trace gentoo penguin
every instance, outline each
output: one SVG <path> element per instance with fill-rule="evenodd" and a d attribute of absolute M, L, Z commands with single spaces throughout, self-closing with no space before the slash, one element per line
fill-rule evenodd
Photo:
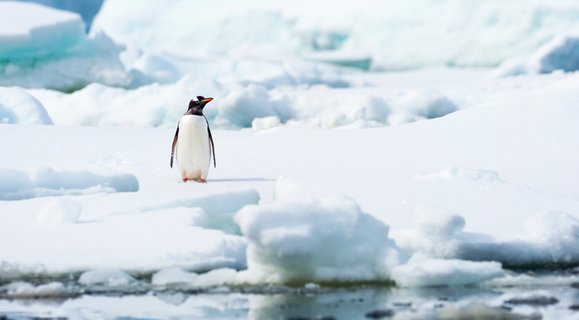
<path fill-rule="evenodd" d="M 181 118 L 178 124 L 172 145 L 170 166 L 173 167 L 173 160 L 176 150 L 176 158 L 183 182 L 193 180 L 202 183 L 206 183 L 209 168 L 211 160 L 211 155 L 213 154 L 214 167 L 216 166 L 214 144 L 212 136 L 207 119 L 203 113 L 203 109 L 207 103 L 213 100 L 213 98 L 205 98 L 202 96 L 197 96 L 197 101 L 191 99 L 187 112 Z"/>

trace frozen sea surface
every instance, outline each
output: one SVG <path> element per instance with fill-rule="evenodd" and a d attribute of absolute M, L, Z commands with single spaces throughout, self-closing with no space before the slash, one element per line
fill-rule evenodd
<path fill-rule="evenodd" d="M 571 272 L 519 276 L 526 279 L 521 282 L 514 277 L 511 281 L 494 283 L 483 286 L 459 287 L 432 287 L 417 289 L 408 289 L 370 285 L 336 288 L 308 284 L 300 288 L 279 286 L 255 287 L 214 287 L 203 290 L 189 290 L 181 288 L 163 288 L 151 289 L 145 278 L 126 290 L 95 288 L 82 288 L 55 283 L 40 285 L 34 290 L 31 284 L 13 284 L 10 294 L 4 288 L 0 293 L 0 315 L 5 319 L 215 319 L 425 319 L 570 319 L 579 317 L 579 284 L 577 276 Z"/>

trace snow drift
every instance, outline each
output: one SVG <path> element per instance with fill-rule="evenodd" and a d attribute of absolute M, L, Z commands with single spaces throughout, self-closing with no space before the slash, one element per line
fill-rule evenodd
<path fill-rule="evenodd" d="M 44 124 L 48 125 L 53 124 L 53 122 L 43 105 L 35 98 L 24 90 L 15 87 L 11 88 L 7 87 L 0 87 L 0 123 L 23 124 Z"/>

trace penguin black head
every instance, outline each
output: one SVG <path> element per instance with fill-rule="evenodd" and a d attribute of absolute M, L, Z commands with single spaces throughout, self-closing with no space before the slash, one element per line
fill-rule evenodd
<path fill-rule="evenodd" d="M 208 103 L 214 99 L 212 98 L 206 98 L 202 96 L 197 96 L 197 100 L 195 100 L 191 99 L 189 105 L 188 109 L 186 113 L 187 114 L 199 115 L 203 115 L 203 109 L 207 103 Z"/>

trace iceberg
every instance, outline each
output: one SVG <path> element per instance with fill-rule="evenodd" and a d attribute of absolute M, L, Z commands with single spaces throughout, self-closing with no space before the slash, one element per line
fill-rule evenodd
<path fill-rule="evenodd" d="M 435 66 L 480 66 L 493 67 L 512 57 L 533 51 L 557 34 L 578 30 L 579 4 L 564 0 L 539 0 L 530 4 L 522 0 L 508 1 L 464 1 L 446 0 L 442 1 L 414 0 L 387 4 L 378 0 L 365 0 L 361 3 L 325 0 L 316 2 L 316 11 L 306 0 L 269 2 L 258 0 L 246 1 L 236 4 L 223 0 L 209 2 L 193 1 L 127 1 L 106 1 L 94 21 L 93 30 L 103 30 L 122 43 L 150 51 L 181 54 L 204 53 L 231 55 L 240 53 L 263 54 L 274 57 L 280 54 L 289 54 L 308 59 L 313 57 L 317 60 L 365 69 L 369 67 L 378 70 L 396 70 Z M 197 12 L 210 13 L 193 16 Z M 163 15 L 156 14 L 162 9 Z"/>
<path fill-rule="evenodd" d="M 86 35 L 84 31 L 85 27 L 81 17 L 74 13 L 54 9 L 35 4 L 8 1 L 0 3 L 0 86 L 13 86 L 50 88 L 65 91 L 73 91 L 95 81 L 115 86 L 129 86 L 132 80 L 118 57 L 123 47 L 118 45 L 102 32 Z"/>

